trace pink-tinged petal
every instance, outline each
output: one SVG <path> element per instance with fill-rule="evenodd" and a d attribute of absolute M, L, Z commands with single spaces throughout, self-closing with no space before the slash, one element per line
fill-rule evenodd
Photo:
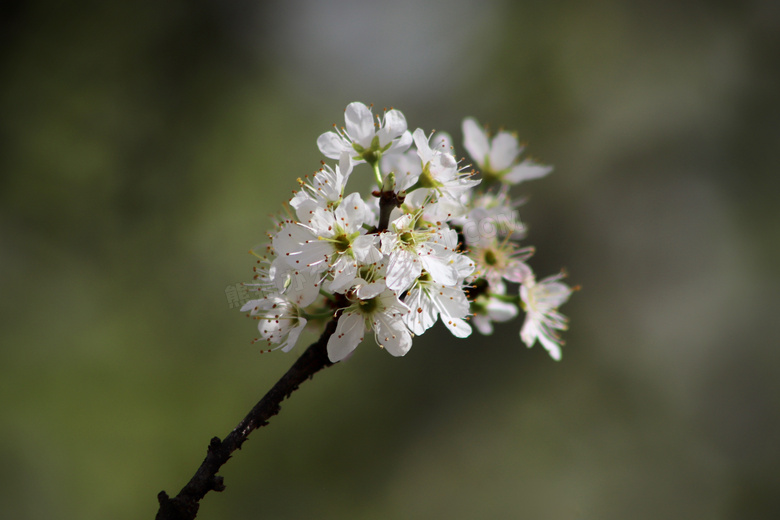
<path fill-rule="evenodd" d="M 349 152 L 344 141 L 334 132 L 327 132 L 320 135 L 317 140 L 318 147 L 322 154 L 331 159 L 339 159 L 342 152 L 347 151 Z"/>
<path fill-rule="evenodd" d="M 551 166 L 539 165 L 530 160 L 526 160 L 521 163 L 513 167 L 508 173 L 503 176 L 503 180 L 510 184 L 517 184 L 524 181 L 531 180 L 543 177 L 550 173 L 554 168 Z"/>
<path fill-rule="evenodd" d="M 370 109 L 362 103 L 358 102 L 353 102 L 348 105 L 345 112 L 345 116 L 346 130 L 348 135 L 352 140 L 365 148 L 369 147 L 375 134 L 374 119 Z"/>
<path fill-rule="evenodd" d="M 489 318 L 494 321 L 499 322 L 509 321 L 517 316 L 519 312 L 517 305 L 491 298 L 486 307 Z"/>
<path fill-rule="evenodd" d="M 525 263 L 521 261 L 516 261 L 507 266 L 505 271 L 503 274 L 503 278 L 509 281 L 517 283 L 523 283 L 532 278 L 533 277 L 533 273 L 530 267 Z"/>
<path fill-rule="evenodd" d="M 520 334 L 521 339 L 529 348 L 533 346 L 539 333 L 539 325 L 532 313 L 527 313 L 525 319 L 524 323 L 521 329 Z"/>
<path fill-rule="evenodd" d="M 493 333 L 494 329 L 490 320 L 490 319 L 485 316 L 481 315 L 477 315 L 473 317 L 472 322 L 476 327 L 479 332 L 484 335 L 490 335 Z"/>
<path fill-rule="evenodd" d="M 519 144 L 517 138 L 508 132 L 501 132 L 493 139 L 489 155 L 491 169 L 496 172 L 504 170 L 510 167 L 521 153 L 522 149 Z"/>
<path fill-rule="evenodd" d="M 557 342 L 548 337 L 544 334 L 540 334 L 538 338 L 543 347 L 547 350 L 549 354 L 554 360 L 559 361 L 561 360 L 562 354 L 560 346 Z"/>
<path fill-rule="evenodd" d="M 464 147 L 477 165 L 482 168 L 490 151 L 490 147 L 487 135 L 483 128 L 479 125 L 475 119 L 471 118 L 467 118 L 463 120 L 462 128 L 464 139 Z"/>
<path fill-rule="evenodd" d="M 329 360 L 334 363 L 342 360 L 346 357 L 362 342 L 365 331 L 365 324 L 362 315 L 356 312 L 346 312 L 339 317 L 336 330 L 329 339 L 327 346 Z"/>

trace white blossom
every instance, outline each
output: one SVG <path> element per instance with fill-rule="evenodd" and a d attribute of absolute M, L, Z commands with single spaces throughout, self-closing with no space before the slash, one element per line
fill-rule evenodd
<path fill-rule="evenodd" d="M 558 331 L 567 329 L 567 318 L 558 311 L 558 307 L 567 301 L 572 292 L 572 288 L 560 281 L 565 274 L 561 273 L 536 282 L 532 277 L 520 286 L 520 295 L 526 314 L 526 318 L 520 333 L 522 341 L 529 347 L 533 346 L 537 338 L 553 359 L 560 360 L 562 342 L 557 332 Z"/>
<path fill-rule="evenodd" d="M 453 258 L 458 241 L 456 232 L 452 229 L 440 228 L 416 229 L 416 215 L 406 214 L 391 222 L 391 231 L 382 233 L 381 238 L 381 252 L 390 258 L 387 268 L 387 284 L 390 289 L 401 292 L 409 288 L 415 279 L 419 277 L 424 268 L 434 280 L 444 285 L 455 285 L 458 280 L 458 273 L 455 267 Z"/>
<path fill-rule="evenodd" d="M 437 318 L 441 317 L 442 322 L 452 334 L 459 338 L 469 337 L 473 329 L 464 319 L 469 313 L 469 303 L 461 287 L 446 286 L 435 281 L 426 271 L 416 281 L 403 300 L 412 311 L 405 317 L 406 324 L 414 334 L 421 335 L 436 322 Z"/>
<path fill-rule="evenodd" d="M 258 321 L 259 338 L 275 350 L 290 351 L 305 328 L 321 330 L 327 320 L 335 319 L 335 332 L 327 338 L 327 354 L 332 363 L 348 358 L 371 330 L 377 343 L 395 357 L 407 354 L 415 337 L 423 334 L 440 320 L 457 339 L 471 336 L 473 324 L 482 334 L 492 334 L 494 323 L 512 320 L 524 309 L 526 316 L 519 336 L 528 347 L 538 341 L 558 360 L 562 342 L 557 333 L 566 329 L 567 320 L 558 310 L 573 291 L 556 276 L 537 281 L 528 263 L 534 248 L 518 243 L 527 235 L 518 213 L 520 202 L 510 196 L 509 185 L 548 174 L 551 168 L 519 159 L 522 149 L 515 135 L 502 131 L 492 138 L 471 118 L 463 122 L 464 146 L 482 172 L 484 184 L 458 160 L 447 133 L 428 134 L 418 127 L 411 135 L 402 112 L 392 109 L 374 117 L 369 106 L 355 101 L 345 109 L 345 127 L 321 134 L 316 143 L 326 157 L 337 161 L 298 181 L 299 185 L 270 237 L 270 243 L 252 252 L 257 258 L 254 281 L 244 285 L 255 297 L 240 308 Z M 376 181 L 374 192 L 362 193 L 347 190 L 353 177 L 367 174 Z"/>
<path fill-rule="evenodd" d="M 403 318 L 409 312 L 409 308 L 399 300 L 394 292 L 386 289 L 377 296 L 367 300 L 358 300 L 344 310 L 339 318 L 336 330 L 329 339 L 327 346 L 328 355 L 331 362 L 336 362 L 345 358 L 363 341 L 366 329 L 373 329 L 377 344 L 395 356 L 404 356 L 412 346 L 412 338 Z"/>
<path fill-rule="evenodd" d="M 523 150 L 518 141 L 517 136 L 505 131 L 501 131 L 494 137 L 490 139 L 486 131 L 472 118 L 468 118 L 463 121 L 464 146 L 481 171 L 485 179 L 496 180 L 509 184 L 517 184 L 524 181 L 542 177 L 552 171 L 552 167 L 538 164 L 529 159 L 518 162 L 519 157 Z"/>
<path fill-rule="evenodd" d="M 241 308 L 242 312 L 248 312 L 258 320 L 258 329 L 261 338 L 271 345 L 276 344 L 283 352 L 287 352 L 294 347 L 300 334 L 307 324 L 307 319 L 303 317 L 299 307 L 282 296 L 273 294 L 256 300 L 249 301 Z"/>
<path fill-rule="evenodd" d="M 460 170 L 456 159 L 445 146 L 446 142 L 440 144 L 435 148 L 431 148 L 428 137 L 423 130 L 418 128 L 414 133 L 413 137 L 422 165 L 422 171 L 417 182 L 424 188 L 430 189 L 445 198 L 449 199 L 458 204 L 461 194 L 479 184 L 480 180 L 474 180 L 471 173 L 465 173 Z"/>
<path fill-rule="evenodd" d="M 353 102 L 348 105 L 345 111 L 345 121 L 346 127 L 321 134 L 316 142 L 320 150 L 326 157 L 338 160 L 343 152 L 347 152 L 351 160 L 356 164 L 368 161 L 373 162 L 381 158 L 383 154 L 404 152 L 412 142 L 411 136 L 407 129 L 406 119 L 400 111 L 392 109 L 386 112 L 382 118 L 376 116 L 376 124 L 370 108 L 359 102 Z"/>
<path fill-rule="evenodd" d="M 342 201 L 345 187 L 352 170 L 352 165 L 348 155 L 345 151 L 340 157 L 340 162 L 334 169 L 325 164 L 314 176 L 311 182 L 298 179 L 301 189 L 297 191 L 290 201 L 290 205 L 296 210 L 297 215 L 300 220 L 306 220 L 313 210 L 317 208 L 328 209 L 335 209 Z"/>

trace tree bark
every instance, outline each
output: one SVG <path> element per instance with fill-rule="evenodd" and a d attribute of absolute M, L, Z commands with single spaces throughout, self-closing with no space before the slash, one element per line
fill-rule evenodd
<path fill-rule="evenodd" d="M 170 498 L 164 490 L 158 493 L 159 509 L 155 520 L 191 520 L 196 517 L 199 507 L 199 501 L 210 491 L 221 491 L 225 489 L 222 476 L 216 475 L 222 465 L 226 463 L 234 451 L 239 449 L 252 431 L 267 424 L 269 419 L 280 411 L 280 403 L 286 398 L 302 383 L 324 368 L 332 365 L 327 354 L 327 342 L 336 329 L 336 318 L 328 323 L 324 332 L 316 342 L 309 346 L 284 375 L 253 408 L 246 416 L 224 440 L 214 437 L 209 444 L 206 457 L 191 479 L 174 498 Z"/>

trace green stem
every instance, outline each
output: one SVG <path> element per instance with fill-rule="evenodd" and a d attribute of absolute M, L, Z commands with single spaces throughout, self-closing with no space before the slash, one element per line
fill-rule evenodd
<path fill-rule="evenodd" d="M 379 161 L 377 160 L 371 164 L 375 177 L 377 183 L 378 189 L 382 190 L 383 188 L 383 181 L 381 173 L 379 166 Z"/>

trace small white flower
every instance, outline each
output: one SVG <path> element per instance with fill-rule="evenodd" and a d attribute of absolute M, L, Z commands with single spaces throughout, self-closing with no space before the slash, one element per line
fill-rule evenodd
<path fill-rule="evenodd" d="M 421 277 L 417 279 L 403 300 L 412 311 L 405 317 L 406 324 L 414 334 L 421 335 L 436 322 L 438 316 L 452 334 L 459 338 L 469 337 L 473 329 L 464 319 L 469 313 L 469 303 L 461 287 L 448 287 L 434 281 L 427 272 L 423 272 Z"/>
<path fill-rule="evenodd" d="M 382 157 L 381 164 L 383 171 L 389 172 L 393 172 L 395 176 L 395 185 L 394 190 L 398 193 L 403 193 L 410 188 L 418 181 L 420 176 L 423 172 L 423 165 L 421 158 L 416 149 L 410 149 L 402 153 L 387 155 Z M 435 151 L 445 153 L 452 155 L 452 150 L 451 139 L 448 134 L 442 132 L 438 132 L 430 139 L 434 144 Z"/>
<path fill-rule="evenodd" d="M 347 357 L 362 342 L 367 328 L 373 329 L 376 342 L 394 356 L 404 356 L 412 346 L 412 339 L 411 334 L 405 324 L 403 318 L 409 311 L 408 307 L 398 299 L 395 293 L 389 290 L 385 290 L 376 297 L 366 300 L 358 300 L 344 310 L 338 320 L 336 331 L 330 337 L 327 346 L 328 355 L 331 362 L 337 362 Z"/>
<path fill-rule="evenodd" d="M 333 159 L 339 159 L 342 153 L 346 151 L 355 164 L 365 162 L 373 163 L 380 159 L 383 154 L 402 152 L 408 148 L 412 141 L 405 118 L 400 111 L 392 109 L 386 112 L 382 118 L 376 115 L 377 123 L 374 122 L 374 117 L 369 107 L 359 102 L 353 102 L 348 105 L 345 111 L 345 118 L 346 128 L 339 129 L 321 134 L 317 141 L 320 151 L 327 157 Z"/>
<path fill-rule="evenodd" d="M 314 176 L 310 184 L 298 178 L 301 190 L 297 191 L 290 201 L 290 205 L 295 209 L 299 220 L 305 221 L 314 209 L 318 208 L 327 209 L 335 209 L 342 201 L 345 187 L 352 170 L 352 164 L 347 153 L 345 152 L 341 155 L 339 164 L 334 169 L 325 164 Z"/>
<path fill-rule="evenodd" d="M 563 342 L 556 331 L 567 330 L 567 318 L 558 311 L 558 307 L 567 301 L 573 289 L 560 281 L 565 274 L 560 274 L 549 277 L 537 283 L 532 277 L 520 286 L 520 296 L 527 315 L 520 334 L 522 340 L 529 348 L 538 340 L 554 360 L 560 360 L 561 356 L 560 346 Z"/>
<path fill-rule="evenodd" d="M 460 170 L 456 159 L 446 147 L 447 141 L 442 142 L 445 146 L 439 145 L 432 149 L 429 143 L 429 138 L 421 128 L 414 131 L 413 137 L 422 165 L 422 171 L 417 181 L 420 186 L 429 189 L 443 197 L 448 198 L 460 205 L 460 198 L 462 194 L 480 183 L 480 181 L 472 179 L 472 173 L 465 173 Z"/>
<path fill-rule="evenodd" d="M 468 118 L 463 121 L 464 146 L 481 171 L 483 178 L 489 181 L 499 181 L 509 184 L 517 184 L 524 181 L 542 177 L 552 171 L 552 167 L 538 164 L 528 159 L 518 163 L 517 160 L 523 149 L 515 135 L 505 131 L 500 132 L 491 140 L 486 131 L 472 118 Z"/>
<path fill-rule="evenodd" d="M 519 218 L 516 208 L 517 204 L 512 203 L 508 195 L 508 186 L 503 184 L 501 189 L 496 193 L 489 192 L 471 197 L 469 192 L 465 204 L 469 209 L 466 215 L 453 218 L 452 223 L 460 226 L 467 245 L 472 246 L 479 244 L 485 244 L 496 238 L 508 237 L 516 241 L 525 237 L 525 227 Z"/>
<path fill-rule="evenodd" d="M 525 261 L 532 256 L 534 251 L 532 247 L 519 248 L 517 244 L 507 239 L 500 240 L 494 238 L 482 240 L 471 246 L 469 255 L 476 263 L 475 277 L 481 277 L 486 279 L 492 291 L 501 294 L 505 292 L 504 280 L 516 283 L 522 283 L 533 276 L 532 271 Z"/>
<path fill-rule="evenodd" d="M 454 230 L 445 228 L 435 228 L 415 229 L 416 215 L 405 214 L 391 223 L 391 230 L 381 234 L 381 252 L 389 257 L 387 269 L 387 287 L 400 293 L 409 288 L 424 268 L 438 283 L 450 286 L 458 282 L 458 274 L 453 258 L 458 243 L 457 234 Z"/>
<path fill-rule="evenodd" d="M 357 271 L 358 262 L 372 262 L 381 257 L 376 247 L 379 238 L 375 235 L 365 235 L 363 225 L 367 210 L 358 193 L 353 193 L 344 198 L 341 204 L 334 211 L 317 207 L 311 210 L 305 223 L 287 222 L 273 238 L 273 246 L 280 256 L 292 267 L 297 269 L 310 268 L 312 273 L 317 273 L 327 270 L 333 275 L 333 281 L 339 283 L 340 278 L 351 280 Z"/>
<path fill-rule="evenodd" d="M 242 312 L 249 312 L 259 320 L 258 327 L 261 338 L 265 340 L 269 346 L 275 344 L 279 345 L 274 350 L 281 348 L 283 352 L 287 352 L 294 347 L 300 334 L 306 326 L 307 321 L 299 307 L 285 298 L 279 295 L 272 294 L 256 300 L 249 301 L 241 308 Z"/>

